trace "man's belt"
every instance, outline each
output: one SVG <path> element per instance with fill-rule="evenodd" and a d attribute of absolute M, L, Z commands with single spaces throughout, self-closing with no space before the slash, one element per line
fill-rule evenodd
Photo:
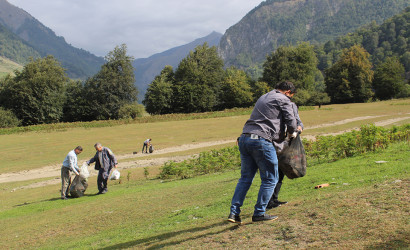
<path fill-rule="evenodd" d="M 251 137 L 251 139 L 257 139 L 264 138 L 255 134 L 245 133 L 241 134 L 244 135 L 246 137 Z"/>

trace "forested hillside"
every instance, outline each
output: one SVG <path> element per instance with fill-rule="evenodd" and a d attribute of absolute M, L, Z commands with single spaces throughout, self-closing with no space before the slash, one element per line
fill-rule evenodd
<path fill-rule="evenodd" d="M 25 11 L 12 5 L 5 0 L 0 0 L 0 23 L 23 40 L 37 51 L 41 57 L 52 55 L 59 60 L 64 68 L 67 69 L 67 73 L 70 78 L 80 78 L 84 79 L 98 72 L 100 66 L 104 63 L 104 59 L 102 57 L 98 57 L 82 49 L 76 48 L 67 43 L 63 37 L 58 37 L 52 30 L 45 26 Z M 15 57 L 24 58 L 24 54 L 20 55 L 15 55 Z"/>
<path fill-rule="evenodd" d="M 404 66 L 406 71 L 410 71 L 410 6 L 403 13 L 393 16 L 380 25 L 378 25 L 374 22 L 361 28 L 354 32 L 349 34 L 327 42 L 322 46 L 316 47 L 316 52 L 318 55 L 319 62 L 318 66 L 321 71 L 329 67 L 337 60 L 341 53 L 342 49 L 348 48 L 356 44 L 361 45 L 365 50 L 371 54 L 371 61 L 376 66 L 390 57 L 397 57 Z"/>
<path fill-rule="evenodd" d="M 353 31 L 360 27 L 373 21 L 379 24 L 388 18 L 402 11 L 410 5 L 410 0 L 318 0 L 314 1 L 302 0 L 269 0 L 262 3 L 250 12 L 239 22 L 235 25 L 229 28 L 222 38 L 219 47 L 219 52 L 227 66 L 234 65 L 243 68 L 248 68 L 260 64 L 266 59 L 266 55 L 282 45 L 295 45 L 299 42 L 303 41 L 307 41 L 313 44 L 323 43 Z"/>
<path fill-rule="evenodd" d="M 28 62 L 30 57 L 37 58 L 41 56 L 36 50 L 10 31 L 7 28 L 0 24 L 0 56 L 7 58 L 17 63 L 24 64 Z"/>

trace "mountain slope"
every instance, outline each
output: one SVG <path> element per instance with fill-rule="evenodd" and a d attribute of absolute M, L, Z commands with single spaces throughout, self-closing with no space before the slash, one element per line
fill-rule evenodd
<path fill-rule="evenodd" d="M 0 0 L 0 23 L 6 27 L 38 51 L 42 57 L 50 54 L 57 58 L 67 70 L 68 75 L 72 78 L 86 78 L 96 73 L 104 62 L 104 59 L 96 56 L 84 50 L 76 48 L 68 44 L 63 37 L 59 37 L 50 29 L 45 26 L 25 11 L 17 7 L 12 5 L 5 0 Z"/>
<path fill-rule="evenodd" d="M 40 57 L 40 53 L 33 48 L 20 38 L 9 30 L 4 26 L 0 24 L 0 56 L 7 58 L 15 62 L 20 64 L 24 64 L 28 62 L 30 57 L 35 58 Z"/>
<path fill-rule="evenodd" d="M 12 61 L 7 58 L 0 56 L 0 79 L 1 79 L 9 74 L 10 73 L 15 71 L 13 70 L 20 70 L 24 67 L 23 66 Z"/>
<path fill-rule="evenodd" d="M 221 39 L 219 46 L 219 52 L 227 66 L 232 65 L 238 66 L 244 68 L 263 62 L 268 54 L 281 45 L 295 44 L 301 41 L 308 41 L 312 43 L 321 43 L 333 39 L 338 36 L 346 34 L 374 20 L 378 23 L 402 11 L 406 7 L 410 5 L 410 0 L 293 0 L 267 0 L 247 14 L 240 22 L 229 28 Z"/>
<path fill-rule="evenodd" d="M 170 49 L 161 53 L 155 54 L 147 58 L 136 59 L 133 63 L 135 70 L 136 85 L 140 93 L 138 98 L 141 102 L 144 98 L 145 93 L 148 86 L 167 64 L 173 67 L 177 67 L 181 60 L 187 56 L 190 51 L 195 49 L 199 45 L 201 45 L 207 42 L 209 46 L 217 46 L 222 36 L 223 35 L 217 32 L 213 32 L 207 36 L 197 39 L 190 43 Z"/>

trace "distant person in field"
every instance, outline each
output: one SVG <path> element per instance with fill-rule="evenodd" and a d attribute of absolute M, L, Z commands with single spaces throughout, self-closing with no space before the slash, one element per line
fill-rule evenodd
<path fill-rule="evenodd" d="M 241 223 L 240 213 L 244 200 L 256 173 L 259 170 L 261 181 L 257 202 L 254 207 L 254 212 L 252 218 L 253 222 L 274 220 L 278 217 L 269 215 L 265 213 L 269 201 L 272 196 L 275 186 L 278 180 L 278 161 L 276 151 L 272 141 L 282 141 L 286 126 L 290 134 L 297 130 L 297 124 L 292 105 L 289 97 L 297 91 L 293 83 L 287 81 L 279 84 L 276 89 L 261 96 L 256 103 L 250 117 L 246 122 L 239 140 L 239 149 L 241 157 L 241 176 L 238 182 L 232 199 L 228 221 L 235 223 Z"/>
<path fill-rule="evenodd" d="M 279 178 L 274 190 L 273 194 L 267 206 L 267 209 L 270 209 L 275 208 L 288 203 L 287 201 L 279 201 L 278 198 L 284 177 L 284 173 L 282 172 L 280 168 L 278 168 Z M 296 104 L 292 102 L 292 106 L 295 118 L 296 118 L 297 124 L 297 131 L 303 132 L 304 126 L 299 116 L 298 112 L 298 108 Z M 280 154 L 279 151 L 284 146 L 278 146 L 283 143 L 278 143 L 274 142 L 274 144 L 277 150 L 277 154 Z M 288 98 L 292 98 L 294 94 L 290 94 Z"/>
<path fill-rule="evenodd" d="M 152 139 L 146 139 L 143 144 L 142 153 L 144 153 L 144 149 L 145 149 L 145 153 L 148 153 L 148 150 L 151 144 Z"/>
<path fill-rule="evenodd" d="M 77 146 L 77 147 L 69 152 L 65 158 L 62 165 L 61 170 L 61 178 L 62 182 L 61 195 L 61 199 L 65 200 L 68 199 L 68 190 L 71 184 L 71 172 L 73 172 L 77 175 L 79 175 L 80 170 L 77 163 L 78 162 L 77 155 L 79 155 L 83 150 L 81 146 Z"/>
<path fill-rule="evenodd" d="M 97 152 L 96 152 L 95 156 L 88 161 L 87 162 L 88 165 L 95 162 L 95 169 L 98 170 L 97 186 L 99 191 L 97 194 L 105 194 L 108 190 L 108 184 L 107 184 L 110 172 L 113 167 L 117 168 L 118 163 L 115 156 L 112 151 L 108 148 L 101 145 L 101 143 L 96 143 L 94 146 Z"/>

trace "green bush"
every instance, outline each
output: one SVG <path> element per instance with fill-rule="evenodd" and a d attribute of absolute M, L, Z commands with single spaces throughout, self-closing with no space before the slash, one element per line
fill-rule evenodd
<path fill-rule="evenodd" d="M 192 159 L 186 160 L 180 163 L 170 162 L 165 163 L 161 170 L 158 178 L 165 179 L 182 179 L 191 178 L 195 176 L 212 173 L 221 172 L 230 169 L 240 169 L 240 159 L 238 147 L 234 146 L 235 147 L 229 147 L 219 150 L 213 150 L 208 152 L 204 152 L 200 153 L 198 157 Z"/>
<path fill-rule="evenodd" d="M 377 127 L 372 124 L 370 125 L 365 125 L 361 127 L 360 131 L 354 131 L 335 136 L 318 136 L 315 141 L 304 140 L 304 144 L 309 165 L 325 161 L 329 162 L 344 158 L 353 156 L 368 152 L 371 152 L 386 148 L 390 143 L 397 141 L 408 141 L 410 133 L 410 124 L 405 125 L 388 129 L 381 127 Z"/>
<path fill-rule="evenodd" d="M 361 127 L 360 131 L 354 131 L 335 136 L 319 136 L 314 140 L 304 140 L 304 144 L 309 167 L 318 163 L 335 161 L 343 158 L 355 156 L 364 153 L 385 149 L 390 143 L 398 141 L 408 141 L 410 133 L 410 124 L 387 129 L 373 125 L 365 125 Z M 237 146 L 224 148 L 220 150 L 215 150 L 200 153 L 199 157 L 179 163 L 171 162 L 164 163 L 158 178 L 165 179 L 185 179 L 200 175 L 218 172 L 222 172 L 229 169 L 240 169 L 240 154 Z"/>
<path fill-rule="evenodd" d="M 12 111 L 3 109 L 4 108 L 0 108 L 0 128 L 6 128 L 15 127 L 19 125 L 20 123 L 19 119 L 16 117 Z"/>
<path fill-rule="evenodd" d="M 120 113 L 118 115 L 120 119 L 134 119 L 138 117 L 142 117 L 145 110 L 143 105 L 137 103 L 134 103 L 130 104 L 126 104 L 121 107 L 118 112 Z"/>

